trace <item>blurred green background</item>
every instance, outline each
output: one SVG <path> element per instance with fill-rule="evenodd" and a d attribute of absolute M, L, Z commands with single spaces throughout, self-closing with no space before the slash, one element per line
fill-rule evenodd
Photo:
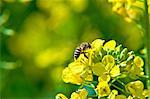
<path fill-rule="evenodd" d="M 68 64 L 73 61 L 73 53 L 75 48 L 82 42 L 91 42 L 97 38 L 101 38 L 107 40 L 113 39 L 122 44 L 130 50 L 135 50 L 138 54 L 143 45 L 143 35 L 142 33 L 135 23 L 129 23 L 125 22 L 123 18 L 113 13 L 111 9 L 111 5 L 106 2 L 106 0 L 0 0 L 0 47 L 1 51 L 0 62 L 0 95 L 2 99 L 8 99 L 12 98 L 16 99 L 29 98 L 44 98 L 53 99 L 57 93 L 61 92 L 64 94 L 69 95 L 72 91 L 77 89 L 77 86 L 70 84 L 65 84 L 61 79 L 61 73 L 63 69 Z"/>

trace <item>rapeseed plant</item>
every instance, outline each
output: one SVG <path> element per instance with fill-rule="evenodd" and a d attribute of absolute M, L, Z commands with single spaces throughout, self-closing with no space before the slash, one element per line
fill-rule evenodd
<path fill-rule="evenodd" d="M 100 39 L 96 39 L 90 44 L 91 48 L 84 50 L 86 57 L 82 52 L 77 59 L 76 59 L 65 68 L 62 73 L 62 78 L 65 83 L 69 83 L 73 84 L 80 85 L 78 91 L 72 93 L 71 95 L 71 99 L 83 99 L 95 97 L 99 98 L 118 99 L 130 99 L 137 98 L 144 99 L 150 95 L 149 93 L 150 91 L 149 89 L 144 89 L 143 79 L 147 79 L 144 73 L 143 69 L 144 63 L 143 59 L 139 56 L 136 56 L 133 51 L 128 51 L 128 49 L 127 48 L 123 48 L 121 44 L 117 46 L 117 44 L 115 40 L 111 40 L 107 42 L 105 42 L 105 40 Z M 66 96 L 60 93 L 56 95 L 56 99 L 68 99 Z M 94 90 L 96 92 L 91 97 L 88 90 L 87 86 L 91 88 L 93 88 L 89 90 Z"/>

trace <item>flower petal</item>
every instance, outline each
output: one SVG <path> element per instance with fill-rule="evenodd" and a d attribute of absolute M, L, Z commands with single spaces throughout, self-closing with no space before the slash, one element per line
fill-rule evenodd
<path fill-rule="evenodd" d="M 116 41 L 115 40 L 111 40 L 107 42 L 106 42 L 103 48 L 105 48 L 103 49 L 107 51 L 108 50 L 114 50 L 116 46 Z"/>
<path fill-rule="evenodd" d="M 144 64 L 144 62 L 142 58 L 138 56 L 136 56 L 133 61 L 136 66 L 138 67 L 142 67 Z"/>
<path fill-rule="evenodd" d="M 106 72 L 104 65 L 104 63 L 103 65 L 100 61 L 99 63 L 96 63 L 93 67 L 92 65 L 92 70 L 95 75 L 100 76 L 103 74 L 105 73 L 103 72 Z"/>
<path fill-rule="evenodd" d="M 113 56 L 109 55 L 105 55 L 102 60 L 102 62 L 105 66 L 106 65 L 109 63 L 115 64 L 115 60 L 114 60 Z"/>
<path fill-rule="evenodd" d="M 119 75 L 120 75 L 120 69 L 118 65 L 115 65 L 110 72 L 111 77 L 115 77 Z"/>

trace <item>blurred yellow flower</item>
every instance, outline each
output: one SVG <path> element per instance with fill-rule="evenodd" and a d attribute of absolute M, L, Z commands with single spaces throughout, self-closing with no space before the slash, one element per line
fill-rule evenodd
<path fill-rule="evenodd" d="M 88 4 L 88 1 L 84 0 L 67 0 L 69 3 L 72 9 L 76 11 L 77 12 L 83 12 L 86 8 Z"/>
<path fill-rule="evenodd" d="M 139 21 L 140 19 L 144 14 L 144 1 L 134 0 L 108 0 L 109 3 L 112 3 L 112 10 L 123 17 L 124 17 L 124 19 L 128 22 Z"/>
<path fill-rule="evenodd" d="M 104 81 L 102 81 L 98 83 L 96 90 L 97 91 L 99 96 L 103 97 L 104 96 L 108 96 L 109 95 L 111 90 L 110 91 L 110 87 L 108 83 Z"/>
<path fill-rule="evenodd" d="M 58 47 L 62 49 L 61 50 L 57 48 L 49 48 L 42 51 L 37 54 L 35 58 L 35 62 L 39 68 L 45 68 L 49 66 L 49 65 L 57 62 L 57 64 L 61 64 L 66 60 L 64 59 L 68 56 L 66 56 L 66 52 L 69 52 L 69 49 L 65 48 L 66 46 L 62 47 Z M 59 62 L 58 60 L 59 58 Z"/>
<path fill-rule="evenodd" d="M 126 10 L 127 12 L 128 17 L 133 20 L 139 21 L 142 14 L 143 14 L 142 10 L 136 9 L 132 9 L 134 8 Z"/>

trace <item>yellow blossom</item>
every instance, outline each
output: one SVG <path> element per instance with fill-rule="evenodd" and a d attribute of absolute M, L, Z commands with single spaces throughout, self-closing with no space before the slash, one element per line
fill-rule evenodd
<path fill-rule="evenodd" d="M 145 89 L 142 94 L 143 95 L 146 97 L 149 97 L 150 95 L 150 89 Z"/>
<path fill-rule="evenodd" d="M 64 69 L 62 74 L 62 78 L 64 82 L 69 83 L 80 85 L 83 81 L 83 79 L 79 76 L 81 75 L 73 74 L 73 73 L 68 67 Z"/>
<path fill-rule="evenodd" d="M 146 97 L 150 96 L 150 90 L 146 89 L 144 89 L 144 85 L 141 81 L 137 80 L 139 81 L 129 82 L 127 85 L 126 82 L 121 78 L 126 78 L 128 82 L 132 79 L 128 78 L 129 77 L 136 78 L 134 77 L 142 76 L 144 75 L 143 68 L 144 62 L 142 58 L 138 56 L 135 56 L 132 51 L 130 52 L 129 53 L 127 48 L 122 49 L 122 45 L 120 45 L 116 47 L 116 42 L 113 40 L 106 42 L 103 47 L 104 40 L 98 39 L 96 39 L 96 40 L 92 42 L 91 47 L 90 49 L 86 50 L 85 51 L 88 58 L 86 58 L 84 54 L 80 54 L 80 56 L 66 67 L 63 71 L 62 76 L 64 82 L 69 83 L 80 85 L 84 83 L 84 86 L 92 86 L 92 88 L 95 88 L 95 81 L 91 82 L 93 79 L 93 75 L 98 77 L 98 82 L 97 86 L 95 90 L 97 95 L 100 97 L 105 97 L 105 96 L 109 99 L 132 99 L 136 98 L 143 99 Z M 86 99 L 88 94 L 88 93 L 85 89 L 81 89 L 76 92 L 71 93 L 71 99 Z M 99 61 L 94 61 L 95 56 L 100 55 L 101 52 L 101 58 L 96 59 Z M 126 96 L 121 93 L 124 93 L 132 95 L 130 96 Z M 121 91 L 120 87 L 121 85 L 123 87 L 125 84 L 125 89 L 123 88 Z M 116 90 L 113 89 L 113 83 L 114 83 L 116 87 L 115 88 Z M 63 94 L 59 96 L 63 97 Z M 119 1 L 121 0 L 117 0 L 115 1 Z M 117 92 L 120 90 L 121 92 Z"/>
<path fill-rule="evenodd" d="M 139 76 L 143 76 L 144 75 L 143 68 L 137 67 L 134 63 L 131 67 L 131 69 L 129 71 L 130 75 L 132 75 L 134 79 L 134 76 Z"/>
<path fill-rule="evenodd" d="M 120 70 L 119 65 L 115 65 L 115 61 L 113 57 L 114 56 L 109 55 L 105 55 L 102 60 L 102 63 L 105 64 L 105 68 L 107 72 L 106 74 L 108 74 L 112 77 L 115 77 L 119 75 L 120 74 Z"/>
<path fill-rule="evenodd" d="M 82 83 L 83 83 L 84 80 L 92 81 L 93 78 L 92 75 L 91 71 L 89 70 L 87 66 L 79 61 L 74 61 L 76 62 L 71 62 L 73 63 L 69 64 L 69 66 L 64 69 L 62 73 L 62 80 L 63 78 L 64 82 L 69 83 L 80 85 Z"/>
<path fill-rule="evenodd" d="M 56 95 L 56 99 L 68 99 L 66 96 L 60 93 Z"/>
<path fill-rule="evenodd" d="M 145 97 L 146 97 L 150 96 L 150 90 L 144 90 L 144 84 L 140 81 L 139 80 L 137 81 L 131 82 L 126 85 L 126 90 L 131 93 L 133 97 L 135 97 L 143 99 Z"/>
<path fill-rule="evenodd" d="M 96 64 L 92 66 L 92 70 L 95 75 L 99 76 L 99 77 L 101 80 L 109 82 L 110 78 L 111 77 L 115 77 L 119 75 L 120 75 L 120 70 L 119 65 L 115 65 L 115 61 L 113 57 L 114 56 L 109 55 L 105 55 L 102 60 L 102 62 L 96 63 Z"/>
<path fill-rule="evenodd" d="M 103 97 L 104 96 L 108 96 L 110 93 L 110 87 L 108 83 L 104 81 L 100 81 L 102 82 L 99 82 L 96 89 L 98 93 L 99 96 Z"/>
<path fill-rule="evenodd" d="M 110 73 L 111 77 L 115 77 L 119 75 L 120 75 L 120 69 L 118 65 L 116 65 L 111 69 Z"/>
<path fill-rule="evenodd" d="M 127 99 L 125 95 L 118 95 L 118 91 L 116 90 L 112 90 L 108 98 L 109 99 Z"/>
<path fill-rule="evenodd" d="M 109 64 L 107 63 L 114 65 L 115 64 L 115 60 L 114 60 L 113 56 L 109 55 L 105 55 L 102 60 L 102 63 L 105 65 Z"/>
<path fill-rule="evenodd" d="M 136 56 L 133 61 L 136 66 L 139 67 L 143 67 L 144 63 L 143 59 L 141 57 L 137 56 Z"/>
<path fill-rule="evenodd" d="M 76 92 L 73 92 L 71 95 L 71 99 L 86 99 L 88 94 L 88 93 L 86 89 L 81 89 Z"/>
<path fill-rule="evenodd" d="M 105 69 L 105 65 L 100 62 L 98 63 L 96 63 L 93 67 L 92 65 L 92 70 L 95 75 L 99 76 L 103 75 L 106 71 Z"/>
<path fill-rule="evenodd" d="M 98 77 L 98 81 L 101 82 L 99 81 L 104 81 L 109 82 L 111 78 L 110 75 L 106 74 L 102 74 L 104 75 Z"/>
<path fill-rule="evenodd" d="M 91 45 L 94 50 L 94 51 L 98 52 L 102 49 L 103 43 L 106 41 L 99 39 L 97 39 L 93 41 Z"/>
<path fill-rule="evenodd" d="M 118 94 L 118 91 L 116 90 L 112 90 L 109 96 L 107 97 L 110 99 L 115 99 Z"/>

